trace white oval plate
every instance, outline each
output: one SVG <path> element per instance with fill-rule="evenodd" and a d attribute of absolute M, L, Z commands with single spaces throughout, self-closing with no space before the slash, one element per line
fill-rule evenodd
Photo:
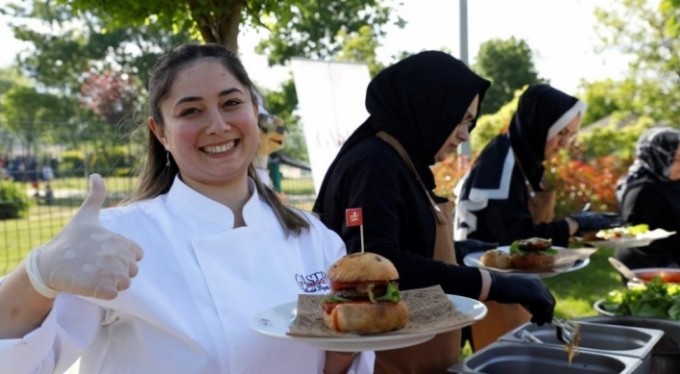
<path fill-rule="evenodd" d="M 250 328 L 261 334 L 277 338 L 299 341 L 314 345 L 325 350 L 347 352 L 387 350 L 401 348 L 418 344 L 431 339 L 438 333 L 459 329 L 480 320 L 486 316 L 487 308 L 484 304 L 476 300 L 456 295 L 447 295 L 448 299 L 453 303 L 456 309 L 471 318 L 462 322 L 458 321 L 449 325 L 425 331 L 403 333 L 398 331 L 384 334 L 364 335 L 347 334 L 329 337 L 311 337 L 291 336 L 287 334 L 291 322 L 294 317 L 294 311 L 297 306 L 297 302 L 291 302 L 263 311 L 252 317 L 249 321 Z"/>
<path fill-rule="evenodd" d="M 639 235 L 634 238 L 624 238 L 601 240 L 585 241 L 584 243 L 599 247 L 616 249 L 623 248 L 643 247 L 648 246 L 652 242 L 659 239 L 663 239 L 675 234 L 677 234 L 673 231 L 671 232 L 661 229 L 656 229 Z"/>
<path fill-rule="evenodd" d="M 474 252 L 466 255 L 463 261 L 465 265 L 504 273 L 514 275 L 522 275 L 533 274 L 542 277 L 549 277 L 564 273 L 578 270 L 584 268 L 589 264 L 590 260 L 589 258 L 578 260 L 570 266 L 557 267 L 549 271 L 543 271 L 537 272 L 518 269 L 502 269 L 486 266 L 481 261 L 481 257 L 484 252 Z M 496 249 L 509 253 L 509 246 L 502 246 Z M 562 251 L 563 250 L 569 250 L 565 248 L 553 246 L 552 248 Z"/>

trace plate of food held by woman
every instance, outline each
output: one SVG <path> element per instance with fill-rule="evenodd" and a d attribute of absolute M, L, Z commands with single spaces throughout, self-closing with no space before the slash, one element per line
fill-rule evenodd
<path fill-rule="evenodd" d="M 567 272 L 579 270 L 587 266 L 590 261 L 589 256 L 597 250 L 596 248 L 568 248 L 553 246 L 550 239 L 536 238 L 530 238 L 513 242 L 510 246 L 503 246 L 487 251 L 470 253 L 464 259 L 464 264 L 467 265 L 510 274 L 534 274 L 543 277 L 548 277 Z"/>
<path fill-rule="evenodd" d="M 483 319 L 487 312 L 487 307 L 479 301 L 461 296 L 445 294 L 440 285 L 403 291 L 398 290 L 398 273 L 390 261 L 379 255 L 361 252 L 345 256 L 334 264 L 328 272 L 331 289 L 331 294 L 300 294 L 297 300 L 262 311 L 251 318 L 249 324 L 253 330 L 267 336 L 312 344 L 327 350 L 352 352 L 368 350 L 376 351 L 400 348 L 418 344 L 433 338 L 436 334 L 462 328 Z"/>
<path fill-rule="evenodd" d="M 332 351 L 348 351 L 352 352 L 368 350 L 376 351 L 400 348 L 418 344 L 429 340 L 439 333 L 462 328 L 482 319 L 488 310 L 484 304 L 476 300 L 460 296 L 444 294 L 440 287 L 436 286 L 422 289 L 402 291 L 403 300 L 409 306 L 410 318 L 403 328 L 386 333 L 366 334 L 346 333 L 333 331 L 326 326 L 323 320 L 323 295 L 300 295 L 299 301 L 287 303 L 261 312 L 251 318 L 249 324 L 254 331 L 271 337 L 307 343 Z"/>

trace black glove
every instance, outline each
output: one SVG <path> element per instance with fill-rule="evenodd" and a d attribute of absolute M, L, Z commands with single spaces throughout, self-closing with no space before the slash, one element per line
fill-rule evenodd
<path fill-rule="evenodd" d="M 497 243 L 486 242 L 478 240 L 470 239 L 466 239 L 468 240 L 454 241 L 454 246 L 457 260 L 458 264 L 463 264 L 463 260 L 467 255 L 471 253 L 484 251 L 498 248 L 499 244 Z"/>
<path fill-rule="evenodd" d="M 578 223 L 579 227 L 576 233 L 577 236 L 582 236 L 583 233 L 591 231 L 597 231 L 610 228 L 622 226 L 623 222 L 619 215 L 612 213 L 581 212 L 569 216 Z"/>
<path fill-rule="evenodd" d="M 492 281 L 487 299 L 501 303 L 518 303 L 525 307 L 532 315 L 531 322 L 535 323 L 539 326 L 552 321 L 555 305 L 555 299 L 539 277 L 534 275 L 507 275 L 496 272 L 490 272 Z"/>

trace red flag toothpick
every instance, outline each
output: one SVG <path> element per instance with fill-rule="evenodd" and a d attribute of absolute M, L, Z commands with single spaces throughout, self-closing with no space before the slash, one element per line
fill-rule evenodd
<path fill-rule="evenodd" d="M 363 224 L 363 219 L 362 208 L 350 208 L 346 210 L 346 226 L 351 227 L 360 226 L 360 231 L 361 251 L 364 252 Z"/>
<path fill-rule="evenodd" d="M 346 209 L 346 226 L 349 227 L 359 226 L 363 224 L 362 209 L 363 208 L 348 208 L 350 209 Z"/>

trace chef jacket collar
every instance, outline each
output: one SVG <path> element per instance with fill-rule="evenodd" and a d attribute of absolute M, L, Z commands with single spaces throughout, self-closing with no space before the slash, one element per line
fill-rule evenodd
<path fill-rule="evenodd" d="M 172 186 L 167 194 L 167 202 L 170 207 L 175 207 L 200 219 L 212 223 L 221 227 L 232 228 L 234 224 L 234 217 L 232 211 L 226 206 L 198 192 L 187 185 L 177 175 Z M 260 209 L 260 199 L 255 187 L 254 181 L 249 177 L 248 180 L 248 188 L 251 195 L 243 209 L 243 214 L 245 222 L 257 222 Z"/>

